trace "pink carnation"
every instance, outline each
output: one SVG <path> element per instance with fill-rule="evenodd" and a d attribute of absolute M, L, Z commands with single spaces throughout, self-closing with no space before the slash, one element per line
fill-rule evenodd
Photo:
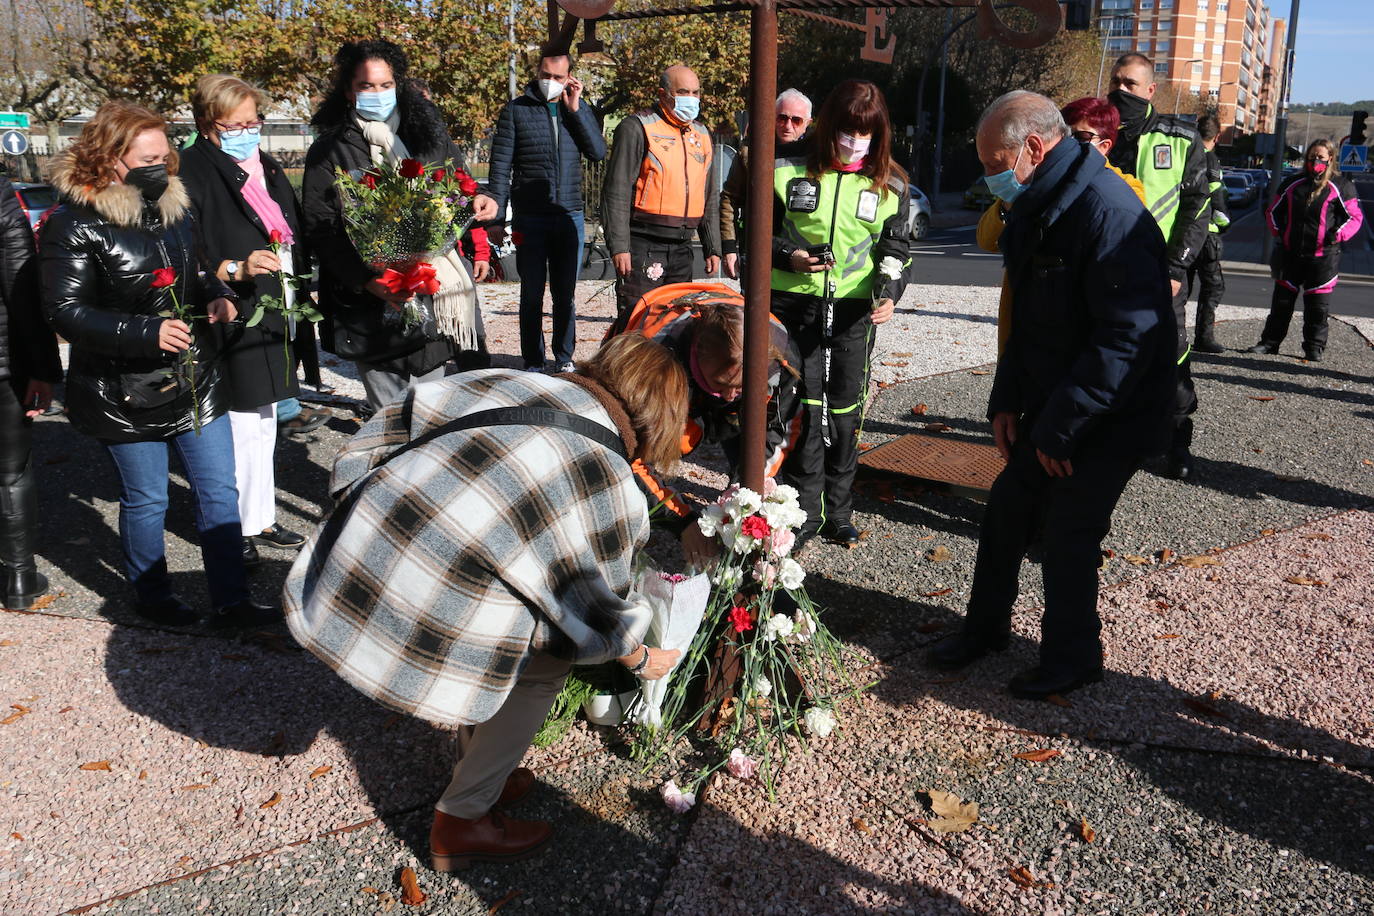
<path fill-rule="evenodd" d="M 795 532 L 789 528 L 779 527 L 772 531 L 769 541 L 769 547 L 773 555 L 777 557 L 787 556 L 795 544 Z"/>
<path fill-rule="evenodd" d="M 751 779 L 755 774 L 757 766 L 756 761 L 746 755 L 742 749 L 736 747 L 731 753 L 727 762 L 727 770 L 735 777 L 741 779 Z"/>

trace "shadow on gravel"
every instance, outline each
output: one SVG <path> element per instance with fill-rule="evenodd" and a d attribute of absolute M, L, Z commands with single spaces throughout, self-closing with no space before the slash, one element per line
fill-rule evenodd
<path fill-rule="evenodd" d="M 1258 374 L 1271 373 L 1286 373 L 1318 381 L 1325 379 L 1337 382 L 1366 385 L 1370 382 L 1370 378 L 1323 367 L 1318 364 L 1306 363 L 1278 357 L 1263 359 L 1240 355 L 1236 355 L 1237 351 L 1231 351 L 1227 354 L 1205 354 L 1195 351 L 1191 357 L 1195 365 L 1242 370 Z"/>
<path fill-rule="evenodd" d="M 1313 385 L 1304 385 L 1289 381 L 1275 379 L 1271 376 L 1249 376 L 1238 374 L 1194 370 L 1193 379 L 1220 382 L 1262 391 L 1268 394 L 1290 394 L 1364 406 L 1374 406 L 1374 395 L 1367 394 L 1345 389 L 1336 389 L 1323 386 L 1320 379 L 1314 379 Z M 1368 382 L 1357 382 L 1364 387 Z"/>
<path fill-rule="evenodd" d="M 1320 508 L 1339 510 L 1364 507 L 1374 501 L 1374 496 L 1332 486 L 1309 479 L 1293 479 L 1277 475 L 1273 472 L 1230 461 L 1218 460 L 1195 454 L 1194 459 L 1196 474 L 1188 481 L 1176 485 L 1202 487 L 1239 498 L 1250 500 L 1268 498 Z M 1164 476 L 1163 462 L 1153 461 L 1145 465 L 1145 471 L 1160 477 Z"/>
<path fill-rule="evenodd" d="M 1360 770 L 1374 766 L 1374 752 L 1288 717 L 1270 715 L 1235 701 L 1196 696 L 1165 682 L 1108 670 L 1104 683 L 1073 692 L 1068 707 L 1011 698 L 1003 685 L 1011 673 L 1034 662 L 1038 644 L 1014 635 L 1009 651 L 953 673 L 927 668 L 922 655 L 925 646 L 956 630 L 962 616 L 945 608 L 914 604 L 909 613 L 923 617 L 929 629 L 942 622 L 945 627 L 898 655 L 888 654 L 889 674 L 873 688 L 873 695 L 897 707 L 928 699 L 984 715 L 1034 733 L 1068 738 L 1116 756 L 1140 770 L 1155 786 L 1202 817 L 1280 848 L 1289 848 L 1352 873 L 1374 878 L 1374 863 L 1365 847 L 1374 805 L 1374 785 L 1369 778 L 1319 762 L 1323 756 Z M 1122 724 L 1112 720 L 1140 702 L 1176 719 L 1167 746 L 1147 746 L 1127 737 L 1100 734 Z M 1280 758 L 1261 741 L 1309 753 L 1311 760 Z M 867 592 L 848 597 L 852 605 L 867 606 L 876 596 Z M 1227 738 L 1233 750 L 1215 751 L 1218 732 Z M 861 627 L 856 641 L 873 640 Z"/>

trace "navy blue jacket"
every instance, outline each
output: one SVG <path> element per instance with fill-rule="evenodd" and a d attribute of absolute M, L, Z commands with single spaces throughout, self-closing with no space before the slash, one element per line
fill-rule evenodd
<path fill-rule="evenodd" d="M 1000 243 L 1013 296 L 1011 337 L 997 367 L 988 413 L 1013 412 L 1020 416 L 1019 433 L 1052 459 L 1076 459 L 1087 456 L 1144 457 L 1162 452 L 1168 443 L 1171 405 L 1175 384 L 1176 333 L 1164 239 L 1159 228 L 1132 189 L 1110 169 L 1095 148 L 1066 138 L 1052 148 L 1011 210 Z"/>
<path fill-rule="evenodd" d="M 504 106 L 498 119 L 492 147 L 487 191 L 503 213 L 508 200 L 516 212 L 532 213 L 573 212 L 583 210 L 581 156 L 597 162 L 606 156 L 606 144 L 586 99 L 582 99 L 577 112 L 570 112 L 561 100 L 551 109 L 532 81 L 524 95 L 510 101 Z"/>

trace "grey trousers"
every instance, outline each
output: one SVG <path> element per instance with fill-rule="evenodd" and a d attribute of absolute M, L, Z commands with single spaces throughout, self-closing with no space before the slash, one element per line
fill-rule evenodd
<path fill-rule="evenodd" d="M 442 365 L 421 376 L 404 376 L 395 372 L 370 364 L 359 361 L 355 365 L 365 389 L 369 403 L 375 410 L 379 410 L 402 397 L 408 388 L 421 383 L 445 378 L 446 365 Z"/>
<path fill-rule="evenodd" d="M 507 778 L 518 765 L 547 716 L 571 669 L 571 663 L 544 653 L 535 653 L 502 706 L 492 718 L 475 726 L 464 726 L 459 731 L 459 759 L 454 768 L 452 780 L 436 806 L 438 810 L 455 817 L 466 819 L 480 818 L 493 807 L 500 795 Z"/>

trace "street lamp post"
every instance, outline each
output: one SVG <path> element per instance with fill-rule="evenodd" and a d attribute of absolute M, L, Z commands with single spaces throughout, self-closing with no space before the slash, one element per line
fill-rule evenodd
<path fill-rule="evenodd" d="M 1126 37 L 1124 36 L 1113 36 L 1113 26 L 1108 26 L 1103 32 L 1101 61 L 1100 59 L 1098 81 L 1095 96 L 1101 97 L 1108 43 L 1111 37 Z M 1127 12 L 1110 15 L 1099 16 L 1099 29 L 1105 21 L 1113 23 L 1119 20 L 1129 21 L 1136 18 L 1136 12 Z"/>
<path fill-rule="evenodd" d="M 1177 116 L 1181 105 L 1181 93 L 1176 87 L 1175 92 L 1175 100 L 1174 115 Z M 1206 61 L 1204 59 L 1190 59 L 1182 62 L 1185 66 Z"/>
<path fill-rule="evenodd" d="M 1274 200 L 1282 177 L 1288 117 L 1300 0 L 1292 0 L 1286 35 L 1287 46 L 1284 57 L 1274 137 L 1275 146 L 1271 156 L 1268 200 Z M 1269 262 L 1273 241 L 1271 233 L 1265 232 L 1262 237 L 1262 263 Z"/>

